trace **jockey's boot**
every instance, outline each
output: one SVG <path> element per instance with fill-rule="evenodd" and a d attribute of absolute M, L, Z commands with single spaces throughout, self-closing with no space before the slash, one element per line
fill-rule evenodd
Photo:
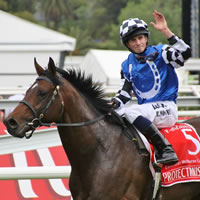
<path fill-rule="evenodd" d="M 172 165 L 178 162 L 178 158 L 176 154 L 173 149 L 173 148 L 169 143 L 163 136 L 157 128 L 152 122 L 148 129 L 147 128 L 144 134 L 150 141 L 153 145 L 156 151 L 157 151 L 156 155 L 156 159 L 157 163 L 165 165 Z"/>

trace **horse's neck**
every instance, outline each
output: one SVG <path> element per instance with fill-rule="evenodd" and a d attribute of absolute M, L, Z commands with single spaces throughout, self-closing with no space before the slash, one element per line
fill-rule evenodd
<path fill-rule="evenodd" d="M 95 124 L 91 126 L 79 127 L 60 127 L 58 128 L 61 140 L 69 158 L 72 155 L 78 157 L 85 157 L 95 150 L 95 147 L 97 143 L 97 139 L 95 134 L 93 130 L 96 125 L 97 124 Z M 71 96 L 66 99 L 65 102 L 64 118 L 63 121 L 65 123 L 78 123 L 92 120 L 97 117 L 96 116 L 95 112 L 90 108 L 89 108 L 85 99 L 81 96 L 76 91 L 72 89 Z"/>
<path fill-rule="evenodd" d="M 71 127 L 73 128 L 58 128 L 61 140 L 64 148 L 71 163 L 79 161 L 77 162 L 84 164 L 82 163 L 87 163 L 91 161 L 97 154 L 101 152 L 101 153 L 105 154 L 113 148 L 113 150 L 118 148 L 118 145 L 116 145 L 117 141 L 119 141 L 120 134 L 117 134 L 116 131 L 120 132 L 120 128 L 113 128 L 113 125 L 109 125 L 107 122 L 101 121 L 102 122 L 97 122 L 97 123 L 90 126 L 77 128 Z"/>
<path fill-rule="evenodd" d="M 80 165 L 81 162 L 81 168 L 85 162 L 86 164 L 95 158 L 96 159 L 100 155 L 110 155 L 107 157 L 111 158 L 115 153 L 117 157 L 118 156 L 115 152 L 119 150 L 119 146 L 126 146 L 121 143 L 121 136 L 126 137 L 121 134 L 122 130 L 120 127 L 105 121 L 101 120 L 94 124 L 88 126 L 80 127 L 60 127 L 58 128 L 61 140 L 64 148 L 71 163 L 76 163 L 76 165 Z M 72 89 L 68 98 L 68 100 L 66 96 L 65 102 L 64 121 L 62 122 L 69 123 L 73 123 L 86 121 L 93 120 L 99 116 L 92 107 L 89 106 L 86 99 L 85 99 L 75 91 Z M 103 158 L 99 158 L 100 160 Z"/>

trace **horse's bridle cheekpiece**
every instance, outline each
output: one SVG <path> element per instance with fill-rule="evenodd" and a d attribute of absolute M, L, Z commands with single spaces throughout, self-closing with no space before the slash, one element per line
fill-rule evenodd
<path fill-rule="evenodd" d="M 62 96 L 59 91 L 60 87 L 57 82 L 56 85 L 53 79 L 52 81 L 49 77 L 43 76 L 39 76 L 33 84 L 30 89 L 31 89 L 38 80 L 45 80 L 49 82 L 54 86 L 55 86 L 54 90 L 50 99 L 46 106 L 38 116 L 37 112 L 31 104 L 24 99 L 21 101 L 20 102 L 27 106 L 32 112 L 34 116 L 34 119 L 30 122 L 27 123 L 27 124 L 31 129 L 32 130 L 30 134 L 25 134 L 25 136 L 28 140 L 31 137 L 36 128 L 40 127 L 41 126 L 59 126 L 72 127 L 76 127 L 87 126 L 95 123 L 103 119 L 107 115 L 101 115 L 98 117 L 96 119 L 84 122 L 72 123 L 44 123 L 41 121 L 50 106 L 54 101 L 57 95 L 59 94 L 61 100 L 62 110 L 60 115 L 60 119 L 61 119 L 64 111 L 64 102 Z"/>

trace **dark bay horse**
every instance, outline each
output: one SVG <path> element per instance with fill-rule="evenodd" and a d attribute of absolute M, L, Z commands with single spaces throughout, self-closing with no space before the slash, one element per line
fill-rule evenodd
<path fill-rule="evenodd" d="M 48 69 L 44 70 L 35 60 L 35 66 L 38 77 L 31 87 L 27 91 L 25 97 L 9 116 L 4 121 L 9 133 L 16 137 L 30 137 L 37 126 L 47 123 L 58 123 L 58 131 L 64 148 L 72 168 L 69 185 L 74 200 L 149 200 L 151 197 L 153 180 L 149 167 L 149 157 L 141 155 L 133 142 L 126 137 L 123 132 L 124 130 L 114 119 L 112 113 L 111 105 L 105 100 L 103 91 L 100 86 L 93 82 L 91 77 L 87 77 L 79 71 L 71 70 L 66 71 L 56 68 L 53 60 L 49 58 Z M 200 183 L 184 183 L 161 189 L 159 200 L 195 200 L 200 199 Z M 194 125 L 198 132 L 200 132 L 199 125 L 199 119 L 194 119 L 189 122 Z"/>

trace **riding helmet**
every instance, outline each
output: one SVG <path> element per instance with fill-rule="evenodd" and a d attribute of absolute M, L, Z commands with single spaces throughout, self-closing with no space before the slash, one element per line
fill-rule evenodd
<path fill-rule="evenodd" d="M 147 35 L 147 37 L 148 37 L 150 33 L 148 29 L 148 25 L 142 20 L 138 18 L 130 18 L 128 19 L 123 21 L 120 27 L 120 38 L 122 42 L 125 46 L 127 46 L 126 44 L 130 38 L 131 38 L 138 35 L 143 34 Z"/>

